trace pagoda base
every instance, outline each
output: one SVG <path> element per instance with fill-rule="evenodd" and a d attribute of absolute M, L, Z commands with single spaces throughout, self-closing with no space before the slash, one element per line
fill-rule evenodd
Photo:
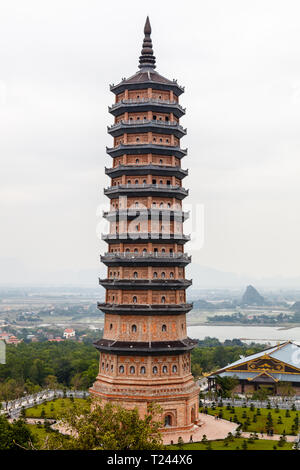
<path fill-rule="evenodd" d="M 171 432 L 193 432 L 196 424 L 198 423 L 199 399 L 199 388 L 192 378 L 176 384 L 172 383 L 167 383 L 154 386 L 137 386 L 131 387 L 127 385 L 126 390 L 117 383 L 108 383 L 101 380 L 101 376 L 98 376 L 96 381 L 89 391 L 94 400 L 101 400 L 101 404 L 105 404 L 109 402 L 121 406 L 126 409 L 132 409 L 137 408 L 141 419 L 147 414 L 148 405 L 151 403 L 159 405 L 162 411 L 160 415 L 157 419 L 163 423 L 161 430 L 163 434 Z"/>

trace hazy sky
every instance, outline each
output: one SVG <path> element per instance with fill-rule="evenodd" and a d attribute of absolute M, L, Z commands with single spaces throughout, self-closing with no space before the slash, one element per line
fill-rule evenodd
<path fill-rule="evenodd" d="M 192 250 L 194 263 L 226 271 L 249 274 L 256 277 L 273 276 L 299 276 L 300 204 L 300 5 L 298 1 L 197 0 L 164 2 L 68 0 L 35 1 L 31 0 L 7 0 L 0 3 L 0 214 L 1 218 L 0 281 L 5 280 L 5 271 L 15 269 L 16 279 L 36 280 L 36 274 L 86 270 L 98 268 L 98 254 L 107 248 L 96 236 L 96 206 L 106 203 L 102 188 L 109 185 L 109 178 L 104 175 L 104 166 L 110 167 L 112 161 L 105 153 L 105 145 L 111 146 L 112 140 L 105 129 L 113 121 L 106 108 L 115 99 L 108 86 L 136 73 L 143 36 L 145 17 L 149 13 L 152 26 L 152 36 L 158 71 L 169 78 L 175 78 L 187 89 L 180 101 L 188 111 L 182 122 L 189 132 L 181 144 L 190 150 L 182 165 L 191 171 L 183 186 L 190 188 L 190 197 L 185 202 L 204 205 L 204 244 L 202 250 Z"/>

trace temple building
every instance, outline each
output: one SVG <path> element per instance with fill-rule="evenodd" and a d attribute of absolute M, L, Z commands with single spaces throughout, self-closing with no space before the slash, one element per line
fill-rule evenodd
<path fill-rule="evenodd" d="M 292 387 L 295 395 L 300 395 L 300 347 L 290 341 L 288 341 L 274 347 L 269 348 L 258 353 L 246 357 L 242 357 L 237 361 L 223 368 L 216 371 L 208 376 L 208 387 L 210 391 L 218 387 L 216 380 L 217 377 L 234 377 L 238 379 L 239 383 L 234 391 L 237 393 L 253 393 L 261 387 L 267 388 L 271 394 L 278 395 L 282 394 L 283 383 L 288 384 Z"/>
<path fill-rule="evenodd" d="M 185 279 L 185 268 L 192 259 L 184 250 L 185 243 L 191 238 L 183 233 L 183 223 L 189 216 L 182 208 L 182 202 L 189 192 L 181 185 L 189 172 L 181 166 L 182 159 L 187 155 L 187 150 L 181 148 L 180 142 L 187 132 L 180 124 L 180 119 L 186 112 L 179 102 L 179 97 L 185 90 L 174 80 L 169 80 L 155 71 L 156 61 L 152 46 L 150 21 L 148 17 L 144 29 L 145 35 L 137 73 L 109 88 L 115 96 L 115 103 L 108 109 L 115 122 L 107 129 L 113 140 L 113 147 L 105 149 L 112 160 L 112 166 L 104 170 L 111 179 L 111 185 L 103 191 L 110 201 L 110 209 L 102 215 L 109 221 L 110 232 L 102 236 L 108 247 L 100 259 L 107 267 L 107 278 L 98 280 L 106 290 L 105 303 L 98 303 L 98 308 L 105 313 L 104 334 L 95 344 L 100 353 L 99 373 L 90 391 L 93 396 L 130 408 L 137 407 L 141 416 L 145 415 L 149 403 L 154 402 L 160 405 L 162 410 L 161 421 L 165 432 L 192 432 L 197 427 L 199 388 L 194 381 L 191 371 L 191 360 L 190 353 L 196 342 L 187 337 L 186 316 L 193 306 L 186 299 L 186 290 L 193 281 Z"/>

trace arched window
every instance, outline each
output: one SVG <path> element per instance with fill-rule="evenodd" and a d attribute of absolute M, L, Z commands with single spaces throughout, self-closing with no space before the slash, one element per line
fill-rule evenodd
<path fill-rule="evenodd" d="M 130 373 L 133 374 L 135 373 L 135 368 L 136 367 L 132 366 L 130 368 Z"/>
<path fill-rule="evenodd" d="M 147 249 L 145 247 L 143 250 L 143 253 L 147 253 Z"/>
<path fill-rule="evenodd" d="M 139 159 L 136 159 L 136 164 L 139 164 Z"/>
<path fill-rule="evenodd" d="M 136 208 L 139 207 L 139 202 L 137 201 L 136 200 L 135 205 Z"/>
<path fill-rule="evenodd" d="M 102 362 L 102 368 L 104 371 L 104 362 Z"/>
<path fill-rule="evenodd" d="M 127 180 L 129 181 L 126 183 L 131 184 L 131 180 Z"/>
<path fill-rule="evenodd" d="M 178 366 L 174 365 L 172 367 L 172 372 L 175 373 L 177 372 L 177 367 Z"/>
<path fill-rule="evenodd" d="M 153 278 L 157 278 L 157 272 L 154 272 L 153 274 Z"/>
<path fill-rule="evenodd" d="M 124 367 L 122 364 L 119 368 L 119 373 L 123 374 L 124 372 Z"/>
<path fill-rule="evenodd" d="M 163 373 L 167 373 L 167 366 L 163 366 L 162 371 Z"/>
<path fill-rule="evenodd" d="M 137 330 L 137 326 L 136 325 L 132 325 L 131 329 L 133 333 L 134 331 L 134 334 Z"/>
<path fill-rule="evenodd" d="M 161 303 L 164 304 L 166 300 L 164 296 L 161 298 Z"/>
<path fill-rule="evenodd" d="M 113 326 L 112 322 L 110 325 L 110 330 L 112 330 Z"/>
<path fill-rule="evenodd" d="M 159 162 L 161 164 L 163 164 L 163 160 L 161 158 Z"/>
<path fill-rule="evenodd" d="M 165 272 L 162 272 L 161 274 L 161 278 L 164 279 L 165 277 Z"/>
<path fill-rule="evenodd" d="M 157 374 L 158 370 L 158 369 L 155 365 L 153 368 L 153 374 Z"/>
<path fill-rule="evenodd" d="M 163 208 L 163 202 L 161 202 L 159 207 L 162 208 Z"/>
<path fill-rule="evenodd" d="M 133 303 L 137 303 L 137 297 L 135 296 L 133 296 Z"/>
<path fill-rule="evenodd" d="M 146 369 L 143 365 L 140 370 L 140 373 L 144 375 L 146 373 Z"/>
<path fill-rule="evenodd" d="M 167 331 L 167 327 L 164 323 L 162 326 L 162 331 L 165 332 Z"/>
<path fill-rule="evenodd" d="M 138 253 L 138 249 L 136 247 L 134 250 L 134 253 Z"/>
<path fill-rule="evenodd" d="M 139 181 L 137 180 L 135 180 L 135 184 L 138 185 L 139 183 Z"/>
<path fill-rule="evenodd" d="M 136 272 L 134 272 L 134 278 L 138 278 L 138 273 Z"/>
<path fill-rule="evenodd" d="M 172 416 L 169 414 L 167 414 L 164 419 L 164 426 L 167 427 L 171 426 L 172 424 Z"/>
<path fill-rule="evenodd" d="M 165 253 L 166 249 L 165 251 L 165 248 L 162 248 L 161 252 L 164 253 Z"/>
<path fill-rule="evenodd" d="M 170 278 L 174 278 L 174 273 L 172 272 L 170 272 Z"/>

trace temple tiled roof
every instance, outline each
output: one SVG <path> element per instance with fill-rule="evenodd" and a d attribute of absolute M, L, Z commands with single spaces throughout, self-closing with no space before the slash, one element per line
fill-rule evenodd
<path fill-rule="evenodd" d="M 220 375 L 223 377 L 226 376 L 232 376 L 233 374 L 243 379 L 246 373 L 247 377 L 251 377 L 252 373 L 248 371 L 242 372 L 238 372 L 234 370 L 228 370 L 256 359 L 263 358 L 266 356 L 273 358 L 294 368 L 300 368 L 300 346 L 290 341 L 288 341 L 266 349 L 258 353 L 253 354 L 245 357 L 242 357 L 238 360 L 218 370 L 211 374 L 211 376 Z M 276 373 L 276 380 L 279 376 L 286 377 L 278 380 L 287 380 L 288 374 Z M 257 371 L 253 376 L 257 375 Z M 299 376 L 299 383 L 300 381 L 300 374 Z"/>

